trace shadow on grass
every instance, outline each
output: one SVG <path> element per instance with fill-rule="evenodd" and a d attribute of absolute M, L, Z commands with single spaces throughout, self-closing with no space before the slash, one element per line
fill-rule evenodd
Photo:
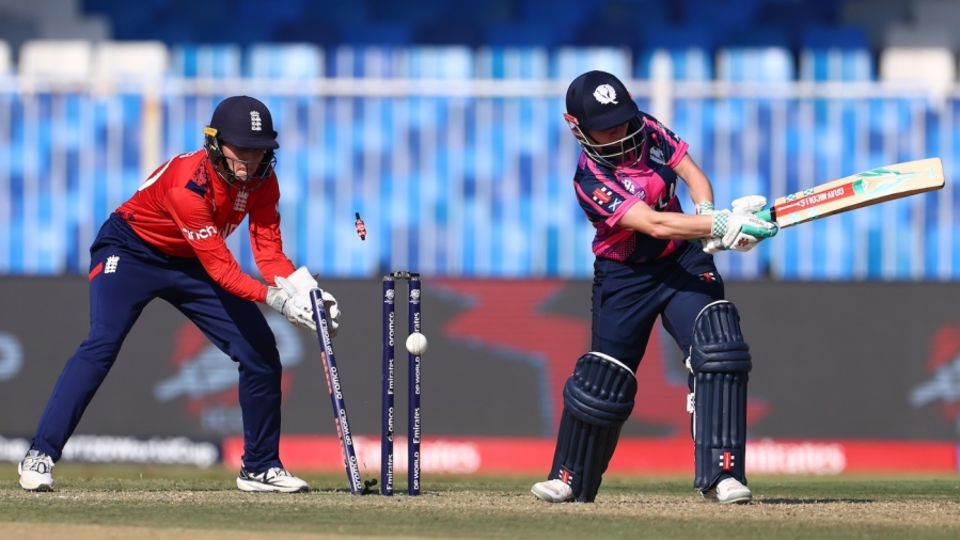
<path fill-rule="evenodd" d="M 814 498 L 810 499 L 800 498 L 765 498 L 760 500 L 755 500 L 753 504 L 774 505 L 810 505 L 833 504 L 874 504 L 877 500 L 867 499 L 835 498 Z"/>

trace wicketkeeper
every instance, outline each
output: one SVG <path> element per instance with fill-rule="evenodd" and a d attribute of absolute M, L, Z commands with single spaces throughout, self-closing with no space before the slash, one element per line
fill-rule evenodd
<path fill-rule="evenodd" d="M 41 418 L 30 450 L 18 467 L 20 485 L 26 490 L 49 491 L 54 487 L 53 468 L 82 415 L 116 359 L 123 340 L 147 303 L 160 297 L 181 311 L 221 350 L 237 363 L 245 445 L 237 486 L 242 491 L 308 491 L 308 483 L 286 471 L 279 458 L 278 446 L 281 428 L 281 363 L 273 334 L 256 303 L 266 303 L 296 325 L 315 329 L 308 292 L 316 283 L 305 268 L 297 271 L 283 252 L 278 209 L 279 189 L 274 167 L 278 146 L 270 112 L 263 103 L 249 96 L 233 96 L 222 101 L 214 111 L 202 149 L 173 157 L 147 178 L 134 195 L 109 216 L 91 247 L 89 279 L 91 325 L 89 334 L 63 368 Z M 279 285 L 286 276 L 300 287 L 269 286 L 243 272 L 224 241 L 249 216 L 249 233 L 256 264 L 267 283 Z M 323 296 L 334 329 L 340 311 L 332 294 Z"/>
<path fill-rule="evenodd" d="M 688 145 L 653 117 L 640 111 L 621 81 L 607 72 L 590 71 L 576 78 L 567 89 L 565 118 L 582 149 L 573 183 L 579 204 L 595 228 L 591 351 L 581 357 L 564 387 L 564 408 L 548 480 L 533 485 L 533 494 L 548 502 L 594 501 L 624 424 L 632 412 L 637 386 L 635 374 L 657 317 L 687 357 L 691 395 L 687 408 L 694 414 L 693 429 L 696 468 L 694 486 L 706 498 L 724 503 L 745 502 L 752 498 L 744 473 L 746 386 L 752 361 L 739 327 L 739 316 L 734 305 L 724 299 L 724 284 L 714 264 L 712 253 L 723 250 L 747 251 L 778 232 L 778 226 L 755 215 L 765 204 L 765 198 L 756 195 L 735 201 L 733 210 L 714 211 L 712 187 L 707 177 L 687 153 Z M 697 215 L 684 214 L 675 192 L 678 180 L 685 183 L 697 209 Z"/>

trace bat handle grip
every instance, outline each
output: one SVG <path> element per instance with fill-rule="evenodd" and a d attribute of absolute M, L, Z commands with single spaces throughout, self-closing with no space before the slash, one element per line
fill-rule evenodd
<path fill-rule="evenodd" d="M 771 222 L 776 222 L 776 214 L 774 208 L 767 208 L 760 211 L 756 213 L 756 216 L 766 221 Z"/>

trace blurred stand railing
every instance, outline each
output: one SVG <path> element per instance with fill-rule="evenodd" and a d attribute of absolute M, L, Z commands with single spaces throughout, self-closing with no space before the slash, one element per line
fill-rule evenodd
<path fill-rule="evenodd" d="M 220 98 L 239 93 L 257 96 L 269 105 L 280 133 L 279 169 L 285 247 L 295 262 L 332 277 L 374 276 L 386 268 L 409 268 L 433 275 L 476 277 L 583 277 L 591 274 L 591 229 L 575 201 L 571 180 L 578 150 L 561 117 L 567 79 L 469 79 L 317 78 L 306 80 L 231 78 L 165 78 L 141 83 L 92 79 L 58 80 L 13 75 L 0 78 L 0 275 L 74 275 L 87 271 L 88 248 L 101 222 L 166 158 L 201 146 L 201 131 Z M 651 79 L 631 81 L 634 99 L 690 143 L 690 153 L 713 179 L 718 207 L 741 195 L 758 193 L 774 197 L 880 165 L 941 155 L 949 179 L 945 190 L 857 211 L 790 229 L 748 254 L 722 254 L 716 259 L 727 279 L 950 280 L 960 278 L 960 221 L 954 171 L 958 156 L 958 92 L 953 88 L 873 82 L 742 83 L 719 81 L 672 81 L 655 67 Z M 236 233 L 228 241 L 244 267 L 255 273 L 246 234 Z M 361 242 L 353 230 L 356 211 L 365 219 L 369 235 Z"/>

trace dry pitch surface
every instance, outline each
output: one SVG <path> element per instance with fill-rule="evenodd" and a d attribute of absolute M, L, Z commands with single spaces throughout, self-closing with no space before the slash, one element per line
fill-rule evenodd
<path fill-rule="evenodd" d="M 610 478 L 596 504 L 545 504 L 534 499 L 527 490 L 534 479 L 428 477 L 423 497 L 354 497 L 341 490 L 346 481 L 339 476 L 306 476 L 317 489 L 309 494 L 245 494 L 234 490 L 231 471 L 162 468 L 84 467 L 70 464 L 58 467 L 58 492 L 40 494 L 23 492 L 16 484 L 15 466 L 0 471 L 0 538 L 68 538 L 75 540 L 122 538 L 182 539 L 187 538 L 244 540 L 258 538 L 321 539 L 355 536 L 401 538 L 443 537 L 455 538 L 751 538 L 960 538 L 960 479 L 956 477 L 757 477 L 750 481 L 757 495 L 753 504 L 730 507 L 702 502 L 691 492 L 687 478 Z"/>

